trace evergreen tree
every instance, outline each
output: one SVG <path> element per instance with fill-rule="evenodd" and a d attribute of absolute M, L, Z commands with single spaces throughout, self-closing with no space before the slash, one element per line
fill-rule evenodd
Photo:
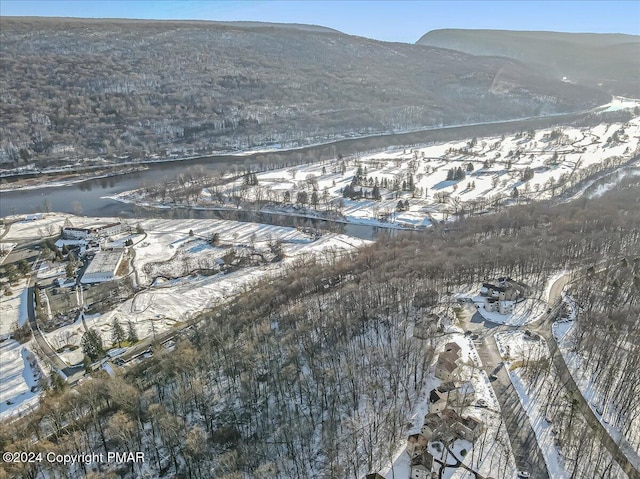
<path fill-rule="evenodd" d="M 24 259 L 22 259 L 18 264 L 18 271 L 24 276 L 26 276 L 31 270 L 31 268 L 28 262 Z"/>
<path fill-rule="evenodd" d="M 534 173 L 532 169 L 530 167 L 526 167 L 524 171 L 523 171 L 521 175 L 521 179 L 523 182 L 531 179 L 534 177 Z"/>
<path fill-rule="evenodd" d="M 137 332 L 135 328 L 135 326 L 131 320 L 129 320 L 127 324 L 127 336 L 126 340 L 131 344 L 138 342 L 138 337 Z"/>
<path fill-rule="evenodd" d="M 119 318 L 115 317 L 112 322 L 112 333 L 111 338 L 112 344 L 117 344 L 118 347 L 121 347 L 123 342 L 126 340 L 126 334 L 124 329 L 120 323 Z"/>
<path fill-rule="evenodd" d="M 459 181 L 465 179 L 466 175 L 464 171 L 461 167 L 459 167 L 453 171 L 452 174 L 453 178 L 451 178 Z"/>
<path fill-rule="evenodd" d="M 317 191 L 313 191 L 312 195 L 311 196 L 311 203 L 315 209 L 316 209 L 319 202 L 319 199 Z"/>
<path fill-rule="evenodd" d="M 74 277 L 75 273 L 75 269 L 74 264 L 70 261 L 68 262 L 67 263 L 65 268 L 66 276 L 67 278 L 71 279 Z"/>
<path fill-rule="evenodd" d="M 297 193 L 297 203 L 302 205 L 303 207 L 307 204 L 308 200 L 308 195 L 305 191 L 301 191 Z"/>
<path fill-rule="evenodd" d="M 376 185 L 374 185 L 372 192 L 372 198 L 375 200 L 380 200 L 381 198 L 380 190 L 378 186 Z"/>
<path fill-rule="evenodd" d="M 88 331 L 84 333 L 82 337 L 81 342 L 82 349 L 85 355 L 92 361 L 94 361 L 101 357 L 104 353 L 103 345 L 102 340 L 99 334 L 93 329 L 89 329 Z"/>

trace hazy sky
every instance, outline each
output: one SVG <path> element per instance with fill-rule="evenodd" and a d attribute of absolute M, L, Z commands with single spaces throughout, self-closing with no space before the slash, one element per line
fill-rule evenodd
<path fill-rule="evenodd" d="M 85 0 L 0 0 L 0 15 L 92 17 L 170 19 L 235 20 L 315 24 L 331 27 L 346 33 L 388 41 L 413 42 L 429 30 L 444 28 L 485 28 L 527 30 L 546 30 L 576 32 L 606 32 L 640 34 L 640 1 L 544 1 L 470 1 L 331 1 L 221 1 Z"/>

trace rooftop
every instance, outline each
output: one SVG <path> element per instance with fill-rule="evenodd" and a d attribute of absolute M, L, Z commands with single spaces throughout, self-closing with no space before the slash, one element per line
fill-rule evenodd
<path fill-rule="evenodd" d="M 108 251 L 101 251 L 96 254 L 84 274 L 88 274 L 104 272 L 111 272 L 116 269 L 123 255 L 123 249 L 116 249 Z"/>

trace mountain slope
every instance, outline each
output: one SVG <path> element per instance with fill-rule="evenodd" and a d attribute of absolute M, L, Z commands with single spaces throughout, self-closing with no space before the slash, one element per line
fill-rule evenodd
<path fill-rule="evenodd" d="M 557 79 L 565 78 L 569 81 L 588 86 L 601 88 L 613 94 L 640 98 L 640 36 L 631 35 L 517 31 L 444 29 L 429 32 L 418 40 L 416 44 L 452 49 L 475 55 L 500 56 L 519 60 L 535 68 L 539 68 Z"/>
<path fill-rule="evenodd" d="M 607 102 L 609 96 L 594 90 L 549 80 L 514 60 L 473 56 L 444 49 L 396 43 L 386 43 L 329 31 L 300 31 L 301 26 L 226 24 L 201 22 L 94 20 L 3 17 L 0 21 L 0 159 L 10 163 L 51 162 L 57 158 L 124 155 L 136 157 L 169 151 L 202 153 L 276 143 L 295 144 L 343 135 L 498 120 L 580 110 Z"/>

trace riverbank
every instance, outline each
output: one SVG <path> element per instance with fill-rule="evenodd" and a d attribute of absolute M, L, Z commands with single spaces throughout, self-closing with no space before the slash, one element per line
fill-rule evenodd
<path fill-rule="evenodd" d="M 10 183 L 0 184 L 0 192 L 21 191 L 37 190 L 44 188 L 64 187 L 91 180 L 96 180 L 108 178 L 145 171 L 149 169 L 145 164 L 140 166 L 132 167 L 122 170 L 105 172 L 96 174 L 69 173 L 69 172 L 54 174 L 57 180 L 51 180 L 50 173 L 46 173 L 42 176 L 27 178 Z"/>
<path fill-rule="evenodd" d="M 380 132 L 354 137 L 345 136 L 332 138 L 327 141 L 313 141 L 309 144 L 284 146 L 279 145 L 263 148 L 259 147 L 235 152 L 219 152 L 178 157 L 172 156 L 165 158 L 153 157 L 140 160 L 130 160 L 114 163 L 81 167 L 70 173 L 68 168 L 37 169 L 1 176 L 8 183 L 0 184 L 0 193 L 5 192 L 61 186 L 113 176 L 126 174 L 131 168 L 124 171 L 96 174 L 94 170 L 133 167 L 143 169 L 155 166 L 202 162 L 212 163 L 270 161 L 273 157 L 289 163 L 296 156 L 312 153 L 315 160 L 330 159 L 338 154 L 347 155 L 358 153 L 365 153 L 386 148 L 417 145 L 440 141 L 449 141 L 465 137 L 504 133 L 520 130 L 548 127 L 560 121 L 574 121 L 593 113 L 606 112 L 613 103 L 585 111 L 497 121 L 433 127 L 410 130 Z M 57 179 L 52 181 L 52 177 L 64 176 L 74 174 L 74 179 Z"/>

